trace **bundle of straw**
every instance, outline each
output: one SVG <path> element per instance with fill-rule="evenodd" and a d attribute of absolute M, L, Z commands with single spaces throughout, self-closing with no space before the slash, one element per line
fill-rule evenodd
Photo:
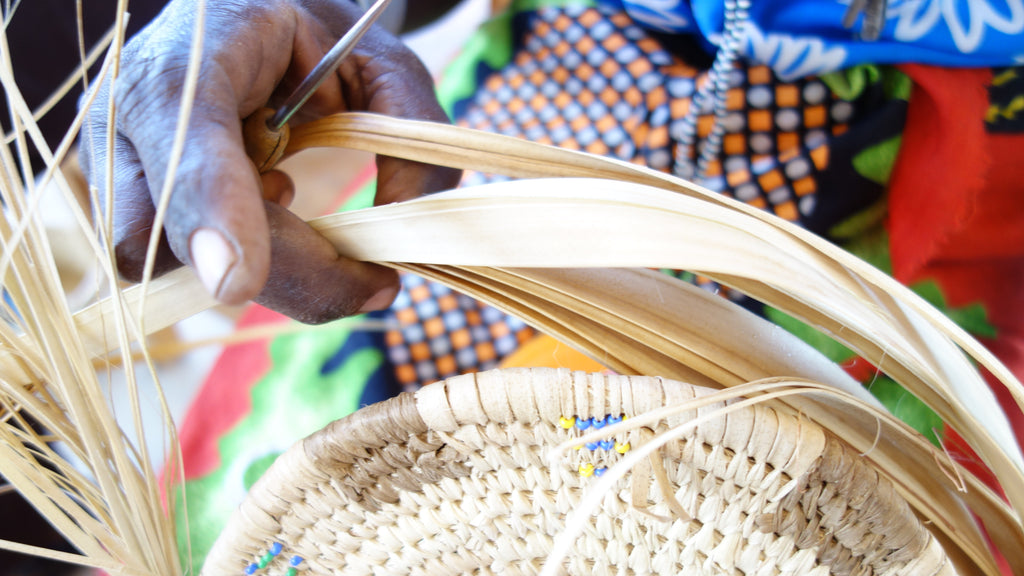
<path fill-rule="evenodd" d="M 1005 417 L 972 362 L 989 369 L 1021 406 L 1022 386 L 991 354 L 937 311 L 885 275 L 803 230 L 675 178 L 624 163 L 460 129 L 364 115 L 342 115 L 294 131 L 289 154 L 308 147 L 339 146 L 527 179 L 329 217 L 314 223 L 346 255 L 424 274 L 517 315 L 624 374 L 657 376 L 745 395 L 763 406 L 735 418 L 776 419 L 788 430 L 770 428 L 749 443 L 726 444 L 713 429 L 689 425 L 688 407 L 668 399 L 683 386 L 651 383 L 653 399 L 614 391 L 606 379 L 571 384 L 573 400 L 555 404 L 567 419 L 631 413 L 636 423 L 607 431 L 638 439 L 634 460 L 614 466 L 578 502 L 594 516 L 574 525 L 539 514 L 534 521 L 568 528 L 562 537 L 520 555 L 575 563 L 569 535 L 590 525 L 617 529 L 599 505 L 617 481 L 639 491 L 628 512 L 645 539 L 674 541 L 667 555 L 742 566 L 743 539 L 693 536 L 714 547 L 688 548 L 689 517 L 705 522 L 690 490 L 713 469 L 690 465 L 727 448 L 750 457 L 721 460 L 731 479 L 747 471 L 766 472 L 745 513 L 755 517 L 739 532 L 748 542 L 770 532 L 782 535 L 763 549 L 791 573 L 859 555 L 895 565 L 925 551 L 936 572 L 954 567 L 960 574 L 999 574 L 981 525 L 1016 573 L 1024 573 L 1024 462 Z M 179 575 L 188 569 L 179 565 L 172 521 L 152 461 L 164 461 L 170 482 L 177 476 L 174 427 L 158 399 L 168 453 L 156 458 L 146 453 L 141 403 L 130 367 L 133 348 L 145 352 L 144 335 L 213 305 L 189 270 L 182 270 L 111 296 L 74 315 L 62 295 L 52 253 L 37 218 L 40 187 L 51 183 L 77 205 L 57 166 L 70 150 L 82 116 L 54 152 L 46 144 L 13 76 L 5 35 L 0 34 L 0 80 L 12 112 L 13 131 L 0 150 L 0 193 L 6 209 L 0 223 L 0 270 L 8 299 L 0 304 L 9 321 L 0 325 L 0 475 L 47 517 L 79 552 L 69 555 L 4 541 L 0 547 L 99 568 L 114 574 Z M 390 468 L 345 468 L 312 466 L 327 497 L 341 494 L 358 503 L 353 509 L 312 500 L 316 514 L 331 518 L 364 543 L 374 539 L 368 519 L 380 502 L 414 502 L 441 478 L 467 483 L 514 461 L 488 452 L 459 422 L 499 439 L 540 421 L 539 406 L 532 420 L 455 420 L 436 426 L 458 395 L 444 395 L 449 385 L 426 389 L 414 401 L 428 431 L 414 421 L 402 434 L 418 456 L 406 464 L 404 451 L 374 444 Z M 713 278 L 818 327 L 892 376 L 964 437 L 997 478 L 1005 499 L 872 402 L 833 365 L 776 329 L 726 304 L 645 269 L 655 267 L 685 269 Z M 235 571 L 272 547 L 268 534 L 299 534 L 288 546 L 317 544 L 307 566 L 330 567 L 334 534 L 287 523 L 301 509 L 271 509 L 237 524 L 260 539 L 235 548 L 230 532 L 208 572 Z M 832 509 L 800 498 L 861 475 L 878 476 L 873 494 L 891 494 L 877 523 L 900 540 L 865 548 L 874 520 L 835 521 Z M 92 363 L 114 351 L 127 368 L 136 437 L 119 428 Z M 530 466 L 523 475 L 556 487 L 573 487 L 551 463 L 587 457 L 559 451 L 558 439 L 536 431 L 538 450 L 507 449 Z M 518 548 L 522 540 L 501 538 L 486 508 L 476 516 L 461 515 L 447 530 L 470 546 L 491 539 L 498 548 Z M 116 286 L 108 213 L 92 218 L 76 210 L 107 285 Z M 843 544 L 807 553 L 781 525 L 798 521 L 797 510 Z M 123 2 L 101 75 L 116 76 L 124 19 Z M 181 110 L 186 125 L 200 51 L 198 34 Z M 293 451 L 276 468 L 290 469 L 311 443 L 344 441 L 329 431 Z M 37 180 L 27 167 L 33 147 L 49 166 Z M 343 434 L 383 432 L 364 414 L 356 431 L 337 425 Z M 402 510 L 436 527 L 430 508 Z M 262 483 L 279 493 L 287 487 L 276 472 Z M 824 480 L 826 468 L 839 460 L 839 480 Z M 857 492 L 844 492 L 838 500 L 856 510 Z M 763 450 L 763 438 L 779 439 L 779 453 Z M 407 398 L 395 402 L 403 420 L 411 413 Z M 849 540 L 837 535 L 851 525 L 859 532 Z M 351 447 L 361 458 L 372 444 Z M 388 566 L 379 549 L 371 561 Z"/>
<path fill-rule="evenodd" d="M 83 212 L 73 189 L 59 168 L 73 147 L 81 121 L 81 114 L 54 151 L 47 145 L 37 121 L 74 84 L 84 79 L 83 71 L 110 45 L 123 45 L 124 10 L 119 11 L 117 25 L 89 55 L 83 55 L 82 66 L 50 101 L 31 111 L 15 80 L 6 30 L 17 8 L 5 5 L 5 25 L 0 38 L 0 80 L 14 127 L 0 148 L 0 195 L 5 209 L 0 222 L 0 272 L 6 297 L 0 304 L 4 321 L 0 323 L 0 473 L 5 483 L 1 492 L 19 491 L 60 533 L 78 553 L 61 552 L 0 540 L 0 548 L 118 573 L 181 575 L 172 517 L 167 514 L 154 461 L 169 461 L 168 478 L 173 478 L 178 455 L 174 428 L 162 397 L 158 394 L 155 413 L 168 450 L 158 458 L 148 453 L 138 383 L 132 370 L 127 372 L 130 413 L 122 418 L 132 422 L 138 433 L 128 436 L 115 416 L 93 360 L 115 349 L 121 363 L 130 365 L 130 354 L 146 333 L 119 290 L 91 312 L 73 316 L 62 287 L 49 241 L 40 218 L 43 190 L 56 190 L 73 212 L 99 268 L 99 284 L 118 285 L 109 233 L 109 213 L 95 218 Z M 30 152 L 35 151 L 47 167 L 38 177 L 31 172 Z M 99 76 L 108 74 L 118 52 L 109 50 Z"/>

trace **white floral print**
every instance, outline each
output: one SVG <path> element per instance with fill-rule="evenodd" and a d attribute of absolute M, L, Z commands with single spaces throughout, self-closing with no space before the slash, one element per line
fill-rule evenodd
<path fill-rule="evenodd" d="M 1020 34 L 1024 29 L 1024 0 L 893 0 L 888 7 L 887 19 L 896 21 L 893 37 L 899 41 L 913 43 L 932 33 L 941 24 L 945 25 L 956 48 L 966 54 L 972 53 L 982 45 L 987 31 L 991 29 L 1007 35 Z"/>
<path fill-rule="evenodd" d="M 782 80 L 792 80 L 810 75 L 816 75 L 841 69 L 845 64 L 847 55 L 846 50 L 840 45 L 827 46 L 821 39 L 811 36 L 802 36 L 762 31 L 753 21 L 747 21 L 744 27 L 744 36 L 747 42 L 745 52 L 752 60 L 770 66 Z"/>

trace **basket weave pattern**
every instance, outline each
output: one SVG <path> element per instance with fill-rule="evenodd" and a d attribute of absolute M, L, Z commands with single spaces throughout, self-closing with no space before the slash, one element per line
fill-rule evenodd
<path fill-rule="evenodd" d="M 664 406 L 679 404 L 709 391 L 659 378 L 598 375 L 537 369 L 496 371 L 457 377 L 364 409 L 323 429 L 285 453 L 256 485 L 209 556 L 203 574 L 240 574 L 275 542 L 286 550 L 258 573 L 285 574 L 290 554 L 303 557 L 301 574 L 536 574 L 552 550 L 552 542 L 573 519 L 581 498 L 600 478 L 580 471 L 613 467 L 627 451 L 581 448 L 552 461 L 552 448 L 583 433 L 575 427 L 564 427 L 565 418 L 601 419 L 608 415 L 636 416 Z M 889 483 L 879 478 L 865 459 L 806 419 L 761 405 L 713 417 L 659 449 L 657 459 L 644 459 L 603 495 L 599 509 L 582 520 L 585 525 L 563 566 L 569 574 L 878 575 L 955 574 L 939 545 Z M 717 409 L 720 405 L 670 417 L 652 428 L 640 427 L 614 436 L 619 447 L 638 447 L 672 427 Z M 688 518 L 682 517 L 667 504 L 653 466 L 663 467 L 671 491 Z"/>

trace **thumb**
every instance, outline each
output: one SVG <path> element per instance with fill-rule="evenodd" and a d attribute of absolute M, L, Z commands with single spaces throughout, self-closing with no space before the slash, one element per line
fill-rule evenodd
<path fill-rule="evenodd" d="M 178 259 L 192 266 L 209 292 L 222 302 L 233 304 L 251 299 L 260 291 L 268 276 L 270 253 L 269 229 L 261 196 L 259 179 L 254 166 L 244 152 L 236 102 L 228 83 L 211 74 L 204 80 L 202 96 L 196 99 L 186 130 L 184 144 L 178 165 L 172 174 L 170 164 L 178 122 L 178 97 L 164 87 L 132 85 L 132 90 L 116 90 L 121 131 L 132 141 L 143 169 L 154 204 L 159 207 L 168 177 L 171 184 L 165 223 L 165 233 L 171 249 Z M 147 81 L 156 82 L 162 79 L 150 77 Z"/>

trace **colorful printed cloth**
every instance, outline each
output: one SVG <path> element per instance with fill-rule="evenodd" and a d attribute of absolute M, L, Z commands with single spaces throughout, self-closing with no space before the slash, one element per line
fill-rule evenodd
<path fill-rule="evenodd" d="M 671 45 L 649 34 L 625 14 L 576 3 L 508 13 L 488 23 L 482 32 L 488 39 L 477 54 L 467 52 L 453 68 L 470 72 L 449 82 L 441 93 L 454 118 L 469 127 L 613 157 L 669 172 L 676 170 L 681 155 L 692 163 L 717 121 L 711 107 L 695 113 L 693 144 L 681 144 L 695 92 L 708 81 L 707 58 L 696 44 Z M 904 120 L 909 82 L 895 70 L 864 67 L 828 77 L 809 77 L 790 82 L 781 81 L 767 66 L 739 64 L 732 70 L 725 99 L 721 153 L 707 168 L 703 185 L 825 235 L 845 219 L 879 202 L 898 144 L 894 144 Z M 401 329 L 389 333 L 389 358 L 398 366 L 408 366 L 415 345 L 423 341 L 424 305 L 400 296 L 394 307 Z M 467 365 L 452 366 L 450 345 L 436 343 L 441 354 L 429 354 L 436 346 L 419 346 L 418 369 L 402 368 L 398 378 L 405 386 L 428 383 L 414 378 L 418 373 L 448 377 L 467 370 Z M 701 277 L 692 280 L 761 312 L 759 304 Z M 503 179 L 491 174 L 467 173 L 465 186 Z M 415 279 L 419 295 L 447 288 L 422 288 Z M 506 317 L 505 322 L 518 327 L 518 320 Z M 487 317 L 499 323 L 497 311 Z"/>
<path fill-rule="evenodd" d="M 392 306 L 389 316 L 395 328 L 389 329 L 386 335 L 387 353 L 398 382 L 407 390 L 414 390 L 420 386 L 459 374 L 496 368 L 501 360 L 535 335 L 535 331 L 520 320 L 435 282 L 430 282 L 411 274 L 403 274 L 402 279 L 403 289 Z"/>
<path fill-rule="evenodd" d="M 1024 376 L 1024 243 L 1021 147 L 1024 124 L 1024 72 L 1017 68 L 954 71 L 920 66 L 882 67 L 859 51 L 856 62 L 870 62 L 840 70 L 786 62 L 781 49 L 774 60 L 741 59 L 728 71 L 721 101 L 710 98 L 697 110 L 693 98 L 709 81 L 708 33 L 697 36 L 656 34 L 624 12 L 590 3 L 525 1 L 487 23 L 445 75 L 439 94 L 454 118 L 464 125 L 611 156 L 672 172 L 694 164 L 703 150 L 718 150 L 704 169 L 705 185 L 822 234 L 897 276 L 984 340 L 1020 376 Z M 404 275 L 404 291 L 381 320 L 391 328 L 384 333 L 354 329 L 350 321 L 227 349 L 182 428 L 191 538 L 182 537 L 182 551 L 198 565 L 243 492 L 285 446 L 371 400 L 401 388 L 410 389 L 452 375 L 494 367 L 503 362 L 531 364 L 553 358 L 559 347 L 513 317 L 419 277 Z M 933 413 L 848 350 L 782 314 L 705 279 L 679 273 L 793 330 L 847 368 L 898 414 L 936 442 L 956 439 Z M 720 30 L 705 8 L 718 2 L 693 3 L 700 30 Z M 889 34 L 900 28 L 908 3 L 890 2 Z M 285 321 L 255 306 L 244 322 Z M 558 355 L 558 365 L 600 369 L 577 358 Z M 466 186 L 495 179 L 496 175 L 469 173 Z M 370 185 L 349 206 L 369 205 L 373 191 Z M 767 10 L 751 14 L 751 21 L 768 31 Z M 990 32 L 976 46 L 983 52 L 1002 37 Z M 934 3 L 917 3 L 922 18 Z M 791 2 L 795 10 L 807 10 L 810 2 Z M 970 453 L 952 449 L 970 464 Z M 1024 431 L 1024 419 L 1016 419 L 1018 432 Z M 846 9 L 837 2 L 830 14 Z M 939 50 L 924 42 L 921 50 Z"/>
<path fill-rule="evenodd" d="M 698 35 L 711 45 L 719 45 L 729 21 L 733 19 L 743 40 L 741 51 L 749 61 L 770 66 L 780 78 L 791 79 L 837 71 L 862 64 L 889 64 L 909 62 L 957 67 L 1004 66 L 1024 63 L 1024 0 L 972 0 L 964 2 L 937 0 L 889 0 L 879 38 L 865 42 L 858 37 L 859 20 L 851 31 L 842 24 L 851 1 L 834 0 L 602 0 L 603 5 L 626 11 L 636 21 L 661 32 Z"/>

